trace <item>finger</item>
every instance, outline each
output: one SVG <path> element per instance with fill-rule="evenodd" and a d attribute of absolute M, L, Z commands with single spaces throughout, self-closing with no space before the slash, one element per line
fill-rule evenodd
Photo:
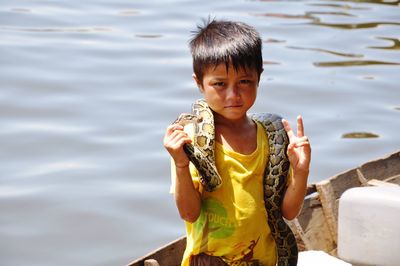
<path fill-rule="evenodd" d="M 307 136 L 301 136 L 303 137 L 299 137 L 297 140 L 297 142 L 309 142 L 309 140 Z"/>
<path fill-rule="evenodd" d="M 304 128 L 302 116 L 299 115 L 297 118 L 297 136 L 299 137 L 303 137 L 304 135 Z"/>
<path fill-rule="evenodd" d="M 185 143 L 191 143 L 192 141 L 191 139 L 186 136 L 182 134 L 177 134 L 179 135 L 176 135 L 171 139 L 168 140 L 164 146 L 168 149 L 166 150 L 175 151 L 176 151 L 182 148 Z"/>
<path fill-rule="evenodd" d="M 309 143 L 302 146 L 302 153 L 304 157 L 303 157 L 305 161 L 309 163 L 311 160 L 311 147 Z"/>
<path fill-rule="evenodd" d="M 174 151 L 178 151 L 182 149 L 185 144 L 190 142 L 190 140 L 188 139 L 182 138 L 180 139 L 176 142 L 173 143 L 171 147 L 172 150 Z"/>
<path fill-rule="evenodd" d="M 294 143 L 296 143 L 296 147 L 303 147 L 307 145 L 310 145 L 310 142 L 307 136 L 304 136 L 300 138 L 297 138 L 296 142 Z"/>
<path fill-rule="evenodd" d="M 190 139 L 186 132 L 178 129 L 171 132 L 167 132 L 164 138 L 164 146 L 167 147 L 171 147 L 175 146 L 175 143 L 182 137 L 186 137 L 184 138 Z M 170 129 L 169 131 L 171 131 Z"/>
<path fill-rule="evenodd" d="M 295 146 L 295 148 L 301 148 L 302 150 L 302 152 L 306 158 L 310 158 L 311 156 L 311 146 L 309 141 L 301 141 L 303 142 L 298 142 L 294 144 Z"/>
<path fill-rule="evenodd" d="M 185 128 L 181 125 L 176 123 L 171 125 L 170 125 L 167 130 L 170 130 L 168 131 L 172 132 L 176 130 L 182 130 Z"/>
<path fill-rule="evenodd" d="M 171 124 L 173 125 L 169 125 L 166 130 L 164 138 L 168 138 L 171 134 L 177 130 L 181 130 L 182 132 L 183 128 L 181 125 L 177 124 Z"/>
<path fill-rule="evenodd" d="M 290 160 L 292 164 L 296 159 L 296 153 L 295 151 L 296 147 L 295 143 L 292 143 L 288 145 L 287 151 L 287 155 L 289 159 L 289 162 Z"/>
<path fill-rule="evenodd" d="M 309 143 L 309 138 L 307 136 L 303 136 L 301 137 L 297 137 L 295 141 L 293 142 L 296 143 L 304 143 L 302 142 L 306 143 Z"/>
<path fill-rule="evenodd" d="M 295 136 L 293 131 L 288 121 L 284 119 L 282 119 L 282 121 L 284 128 L 287 133 L 287 134 L 289 138 L 291 142 Z"/>
<path fill-rule="evenodd" d="M 288 146 L 287 151 L 289 152 L 290 150 L 290 152 L 294 150 L 296 147 L 296 143 L 290 143 Z"/>
<path fill-rule="evenodd" d="M 176 143 L 183 138 L 183 139 L 187 139 L 190 140 L 190 139 L 186 132 L 178 130 L 174 131 L 170 136 L 169 141 L 173 143 Z"/>
<path fill-rule="evenodd" d="M 182 133 L 186 134 L 185 130 L 184 132 L 184 127 L 178 124 L 173 124 L 167 128 L 167 131 L 165 137 L 168 138 L 172 138 L 178 134 L 180 134 Z"/>
<path fill-rule="evenodd" d="M 302 141 L 304 142 L 298 142 L 294 143 L 295 147 L 298 148 L 308 146 L 311 144 L 307 141 Z"/>

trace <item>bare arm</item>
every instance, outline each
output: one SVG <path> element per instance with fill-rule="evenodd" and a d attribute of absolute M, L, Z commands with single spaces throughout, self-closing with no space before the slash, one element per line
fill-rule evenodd
<path fill-rule="evenodd" d="M 302 173 L 297 172 L 293 172 L 293 175 L 285 193 L 281 208 L 282 213 L 283 217 L 289 220 L 296 218 L 300 211 L 302 207 L 304 199 L 306 192 L 307 184 L 308 172 Z"/>
<path fill-rule="evenodd" d="M 176 166 L 176 175 L 175 190 L 175 194 L 174 194 L 177 207 L 180 214 L 181 218 L 188 222 L 192 223 L 196 221 L 200 215 L 201 205 L 201 199 L 200 194 L 195 188 L 190 174 L 189 167 L 180 168 Z"/>
<path fill-rule="evenodd" d="M 192 222 L 196 221 L 200 214 L 201 206 L 201 202 L 200 193 L 195 189 L 189 169 L 189 160 L 183 149 L 183 144 L 192 142 L 191 140 L 181 125 L 175 124 L 168 127 L 164 139 L 164 146 L 170 154 L 174 161 L 176 170 L 175 191 L 175 199 L 178 210 L 182 219 L 188 222 Z"/>
<path fill-rule="evenodd" d="M 287 152 L 293 170 L 293 174 L 284 196 L 281 208 L 282 214 L 286 219 L 291 220 L 295 218 L 301 210 L 306 192 L 308 175 L 309 175 L 309 170 L 311 158 L 311 147 L 307 136 L 304 136 L 304 129 L 302 117 L 298 115 L 297 122 L 297 135 L 294 134 L 289 124 L 286 120 L 283 120 L 284 127 L 288 134 L 290 141 Z"/>

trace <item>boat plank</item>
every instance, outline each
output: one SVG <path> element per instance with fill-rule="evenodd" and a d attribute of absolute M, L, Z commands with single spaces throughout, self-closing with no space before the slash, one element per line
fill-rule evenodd
<path fill-rule="evenodd" d="M 379 180 L 383 180 L 399 175 L 400 171 L 400 151 L 395 153 L 394 153 L 382 158 L 368 162 L 360 166 L 359 169 L 368 180 L 375 179 Z"/>
<path fill-rule="evenodd" d="M 305 199 L 304 204 L 302 210 L 296 219 L 294 223 L 298 223 L 298 227 L 293 230 L 301 231 L 302 239 L 298 240 L 298 243 L 304 243 L 304 250 L 299 244 L 299 248 L 301 251 L 306 250 L 323 250 L 329 253 L 330 252 L 336 249 L 333 239 L 327 224 L 326 219 L 323 212 L 321 203 L 318 194 L 315 194 Z M 289 223 L 290 225 L 294 222 L 290 221 Z M 293 229 L 293 226 L 290 227 Z"/>
<path fill-rule="evenodd" d="M 145 266 L 145 260 L 154 260 L 160 263 L 162 262 L 161 266 L 179 266 L 181 263 L 183 255 L 186 245 L 186 237 L 182 237 L 156 250 L 145 256 L 131 262 L 126 266 Z"/>

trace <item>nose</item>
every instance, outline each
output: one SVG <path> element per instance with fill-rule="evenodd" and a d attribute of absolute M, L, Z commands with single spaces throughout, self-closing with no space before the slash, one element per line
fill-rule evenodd
<path fill-rule="evenodd" d="M 230 99 L 237 99 L 241 97 L 239 88 L 237 84 L 232 84 L 234 85 L 229 86 L 227 90 L 227 98 Z"/>

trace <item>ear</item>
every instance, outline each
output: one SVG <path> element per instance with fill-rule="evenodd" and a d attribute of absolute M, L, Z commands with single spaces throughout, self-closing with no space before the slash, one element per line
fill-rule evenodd
<path fill-rule="evenodd" d="M 197 86 L 199 89 L 202 94 L 204 90 L 203 87 L 202 83 L 198 78 L 194 72 L 192 75 L 192 76 L 194 80 L 195 81 Z"/>

